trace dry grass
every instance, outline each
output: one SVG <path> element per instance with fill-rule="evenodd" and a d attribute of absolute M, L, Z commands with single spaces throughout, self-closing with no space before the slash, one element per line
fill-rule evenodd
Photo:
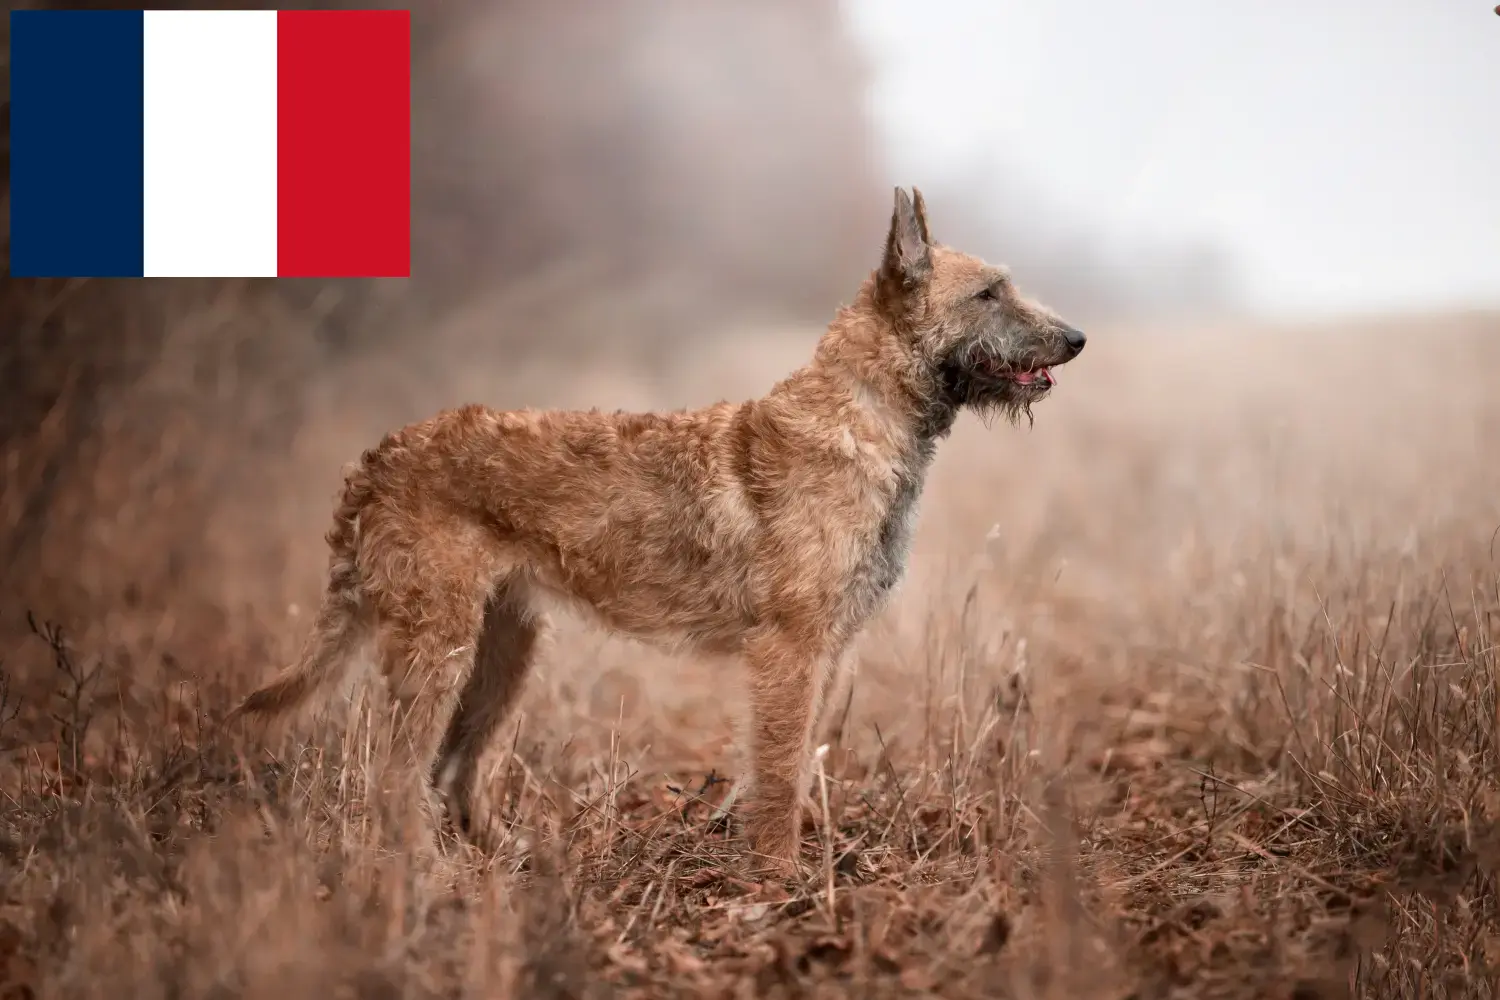
<path fill-rule="evenodd" d="M 805 881 L 756 883 L 710 814 L 724 793 L 737 678 L 569 628 L 527 691 L 504 784 L 507 843 L 491 858 L 457 844 L 433 871 L 367 848 L 375 824 L 399 821 L 364 791 L 383 723 L 357 691 L 347 735 L 320 723 L 282 740 L 215 731 L 215 718 L 301 638 L 293 603 L 317 591 L 318 539 L 338 465 L 380 427 L 343 407 L 335 387 L 271 482 L 295 497 L 222 573 L 221 639 L 161 622 L 172 596 L 60 636 L 44 621 L 9 653 L 0 738 L 10 751 L 0 771 L 0 997 L 788 996 L 1139 997 L 1493 996 L 1500 954 L 1497 639 L 1500 633 L 1499 321 L 1478 318 L 1323 331 L 1217 331 L 1171 336 L 1101 329 L 1029 432 L 964 424 L 942 454 L 925 505 L 915 565 L 901 597 L 868 638 L 841 732 L 824 757 L 804 835 Z M 652 386 L 609 371 L 601 404 L 696 400 L 759 390 L 806 340 L 729 342 Z M 494 394 L 492 403 L 582 402 L 576 362 L 552 392 Z M 274 580 L 248 551 L 260 542 L 280 556 Z"/>

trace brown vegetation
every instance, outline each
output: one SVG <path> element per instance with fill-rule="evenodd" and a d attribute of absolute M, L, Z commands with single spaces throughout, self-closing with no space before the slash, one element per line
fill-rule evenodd
<path fill-rule="evenodd" d="M 1175 336 L 1101 329 L 1026 434 L 963 422 L 934 469 L 911 579 L 860 651 L 860 668 L 839 737 L 823 759 L 803 837 L 823 869 L 804 885 L 758 882 L 710 820 L 729 758 L 723 736 L 732 695 L 695 665 L 576 634 L 557 643 L 524 698 L 501 788 L 506 835 L 493 856 L 453 845 L 449 863 L 428 875 L 367 846 L 384 813 L 366 794 L 369 732 L 359 694 L 348 733 L 311 746 L 210 740 L 225 686 L 243 691 L 267 664 L 254 644 L 184 647 L 161 620 L 76 645 L 49 632 L 14 649 L 6 727 L 3 973 L 14 995 L 379 995 L 1342 996 L 1489 996 L 1496 954 L 1496 561 L 1500 482 L 1485 445 L 1498 433 L 1496 321 L 1479 318 L 1356 330 L 1214 331 Z M 810 339 L 763 336 L 755 372 L 731 342 L 687 353 L 660 402 L 683 403 L 715 373 L 725 395 L 753 394 Z M 265 611 L 233 627 L 289 648 L 299 630 Z M 316 591 L 316 552 L 286 584 L 304 600 Z M 322 511 L 311 508 L 288 541 L 314 550 Z M 1412 364 L 1414 342 L 1426 357 L 1465 358 L 1464 365 Z M 562 381 L 547 403 L 574 403 Z"/>

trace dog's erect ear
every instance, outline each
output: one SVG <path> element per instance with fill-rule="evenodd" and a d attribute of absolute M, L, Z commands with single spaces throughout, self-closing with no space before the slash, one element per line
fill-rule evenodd
<path fill-rule="evenodd" d="M 934 242 L 931 236 L 928 223 L 925 201 L 920 189 L 913 185 L 912 192 L 914 204 L 914 212 L 920 237 L 925 244 L 930 247 Z"/>
<path fill-rule="evenodd" d="M 925 236 L 925 223 L 920 212 L 902 188 L 896 187 L 893 213 L 880 272 L 881 283 L 897 293 L 924 280 L 931 272 L 931 251 Z M 918 206 L 922 202 L 918 194 Z"/>

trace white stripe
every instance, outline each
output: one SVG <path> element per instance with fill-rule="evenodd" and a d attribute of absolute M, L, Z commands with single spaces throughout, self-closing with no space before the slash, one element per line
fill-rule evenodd
<path fill-rule="evenodd" d="M 277 15 L 275 11 L 145 11 L 144 20 L 144 272 L 146 276 L 257 277 L 277 274 Z"/>

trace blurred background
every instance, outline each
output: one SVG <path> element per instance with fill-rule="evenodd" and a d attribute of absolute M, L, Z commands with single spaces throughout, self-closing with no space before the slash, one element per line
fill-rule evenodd
<path fill-rule="evenodd" d="M 471 399 L 495 405 L 688 405 L 759 390 L 801 355 L 876 260 L 895 183 L 925 189 L 938 239 L 1011 265 L 1021 284 L 1079 322 L 1204 334 L 1250 321 L 1500 307 L 1500 128 L 1500 20 L 1481 2 L 1190 3 L 1158 3 L 836 0 L 443 1 L 413 10 L 413 277 L 407 281 L 5 281 L 0 299 L 0 656 L 22 632 L 27 609 L 151 652 L 152 670 L 171 668 L 163 650 L 188 648 L 263 663 L 319 581 L 322 533 L 341 465 L 391 427 Z"/>
<path fill-rule="evenodd" d="M 1500 118 L 1500 18 L 1480 0 L 1337 0 L 1312 6 L 1288 0 L 1226 5 L 1167 0 L 1144 5 L 1075 0 L 1044 4 L 932 0 L 920 9 L 899 0 L 856 0 L 844 8 L 872 69 L 868 100 L 887 170 L 951 192 L 949 215 L 974 223 L 973 240 L 1056 282 L 1056 298 L 1141 310 L 1237 308 L 1283 319 L 1500 304 Z"/>

